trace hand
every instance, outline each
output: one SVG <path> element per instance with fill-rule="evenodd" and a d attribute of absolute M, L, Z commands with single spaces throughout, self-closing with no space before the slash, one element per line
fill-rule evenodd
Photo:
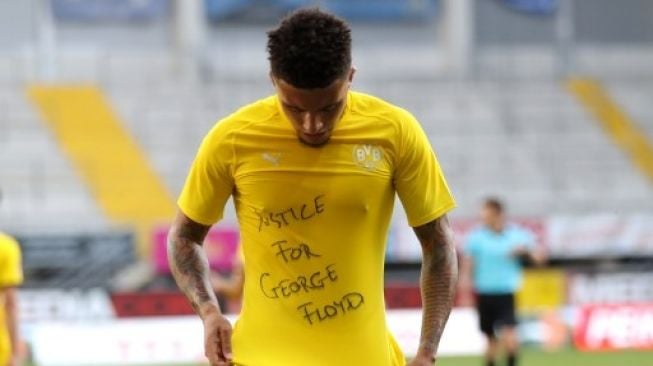
<path fill-rule="evenodd" d="M 11 356 L 7 365 L 8 366 L 21 366 L 23 365 L 22 358 L 18 356 Z"/>
<path fill-rule="evenodd" d="M 465 307 L 474 307 L 475 303 L 475 297 L 472 291 L 470 290 L 460 289 L 462 290 L 459 290 L 460 295 L 458 297 L 458 305 L 456 306 Z"/>
<path fill-rule="evenodd" d="M 422 356 L 418 355 L 409 362 L 406 366 L 431 366 L 435 365 L 435 357 L 431 356 Z"/>
<path fill-rule="evenodd" d="M 215 312 L 203 318 L 204 330 L 205 355 L 209 360 L 211 366 L 230 366 L 232 361 L 231 341 L 232 327 L 228 320 L 222 315 L 222 314 Z"/>
<path fill-rule="evenodd" d="M 24 365 L 28 353 L 26 343 L 22 341 L 18 341 L 13 346 L 13 354 L 10 355 L 7 366 L 20 366 Z"/>
<path fill-rule="evenodd" d="M 521 245 L 516 247 L 511 251 L 511 255 L 514 257 L 520 258 L 528 256 L 530 253 L 528 249 L 524 246 Z"/>

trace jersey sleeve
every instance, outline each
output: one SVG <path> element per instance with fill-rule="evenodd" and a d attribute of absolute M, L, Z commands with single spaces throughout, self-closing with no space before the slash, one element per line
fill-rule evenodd
<path fill-rule="evenodd" d="M 20 247 L 16 241 L 7 237 L 0 237 L 0 287 L 13 287 L 22 284 L 23 280 L 22 264 Z"/>
<path fill-rule="evenodd" d="M 181 211 L 190 219 L 201 224 L 209 226 L 214 224 L 222 218 L 226 202 L 234 190 L 233 167 L 234 152 L 233 147 L 233 136 L 230 132 L 229 123 L 219 122 L 204 139 L 193 162 L 178 201 L 178 205 Z"/>
<path fill-rule="evenodd" d="M 443 173 L 426 135 L 416 119 L 409 113 L 402 110 L 396 164 L 396 169 L 394 175 L 394 185 L 406 213 L 410 226 L 415 227 L 425 224 L 445 214 L 456 206 L 455 201 L 446 181 Z"/>

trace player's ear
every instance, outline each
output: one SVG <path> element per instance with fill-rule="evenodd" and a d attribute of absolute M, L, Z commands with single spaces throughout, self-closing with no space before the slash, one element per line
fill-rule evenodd
<path fill-rule="evenodd" d="M 354 76 L 357 70 L 355 66 L 352 66 L 349 72 L 348 79 L 350 86 L 353 81 Z"/>
<path fill-rule="evenodd" d="M 277 86 L 276 81 L 276 79 L 273 73 L 270 70 L 269 77 L 271 81 L 273 86 L 275 87 Z"/>

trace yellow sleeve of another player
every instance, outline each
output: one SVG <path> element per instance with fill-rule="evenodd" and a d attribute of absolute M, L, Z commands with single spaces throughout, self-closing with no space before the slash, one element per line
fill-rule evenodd
<path fill-rule="evenodd" d="M 11 287 L 20 285 L 23 281 L 23 277 L 20 248 L 17 242 L 12 238 L 6 235 L 0 234 L 0 287 Z"/>
<path fill-rule="evenodd" d="M 233 142 L 228 123 L 219 122 L 204 139 L 199 149 L 179 198 L 178 205 L 181 211 L 188 217 L 194 221 L 207 226 L 212 225 L 222 218 L 225 205 L 234 188 L 234 182 L 232 173 L 233 161 Z"/>
<path fill-rule="evenodd" d="M 409 112 L 401 110 L 401 123 L 394 179 L 395 188 L 406 212 L 409 224 L 413 227 L 421 226 L 441 216 L 456 206 L 455 201 L 445 179 L 444 175 L 426 135 L 416 119 Z"/>

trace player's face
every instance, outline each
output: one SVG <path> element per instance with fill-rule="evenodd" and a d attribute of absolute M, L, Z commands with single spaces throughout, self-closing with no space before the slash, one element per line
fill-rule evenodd
<path fill-rule="evenodd" d="M 484 205 L 481 209 L 480 215 L 482 221 L 486 226 L 491 227 L 497 227 L 501 225 L 502 221 L 502 214 L 496 211 L 494 208 Z"/>
<path fill-rule="evenodd" d="M 293 86 L 281 79 L 272 77 L 283 111 L 289 119 L 297 133 L 299 140 L 309 146 L 318 147 L 322 146 L 328 142 L 336 124 L 340 119 L 347 102 L 347 95 L 354 73 L 353 68 L 347 78 L 338 79 L 325 88 L 315 89 L 300 89 Z"/>

